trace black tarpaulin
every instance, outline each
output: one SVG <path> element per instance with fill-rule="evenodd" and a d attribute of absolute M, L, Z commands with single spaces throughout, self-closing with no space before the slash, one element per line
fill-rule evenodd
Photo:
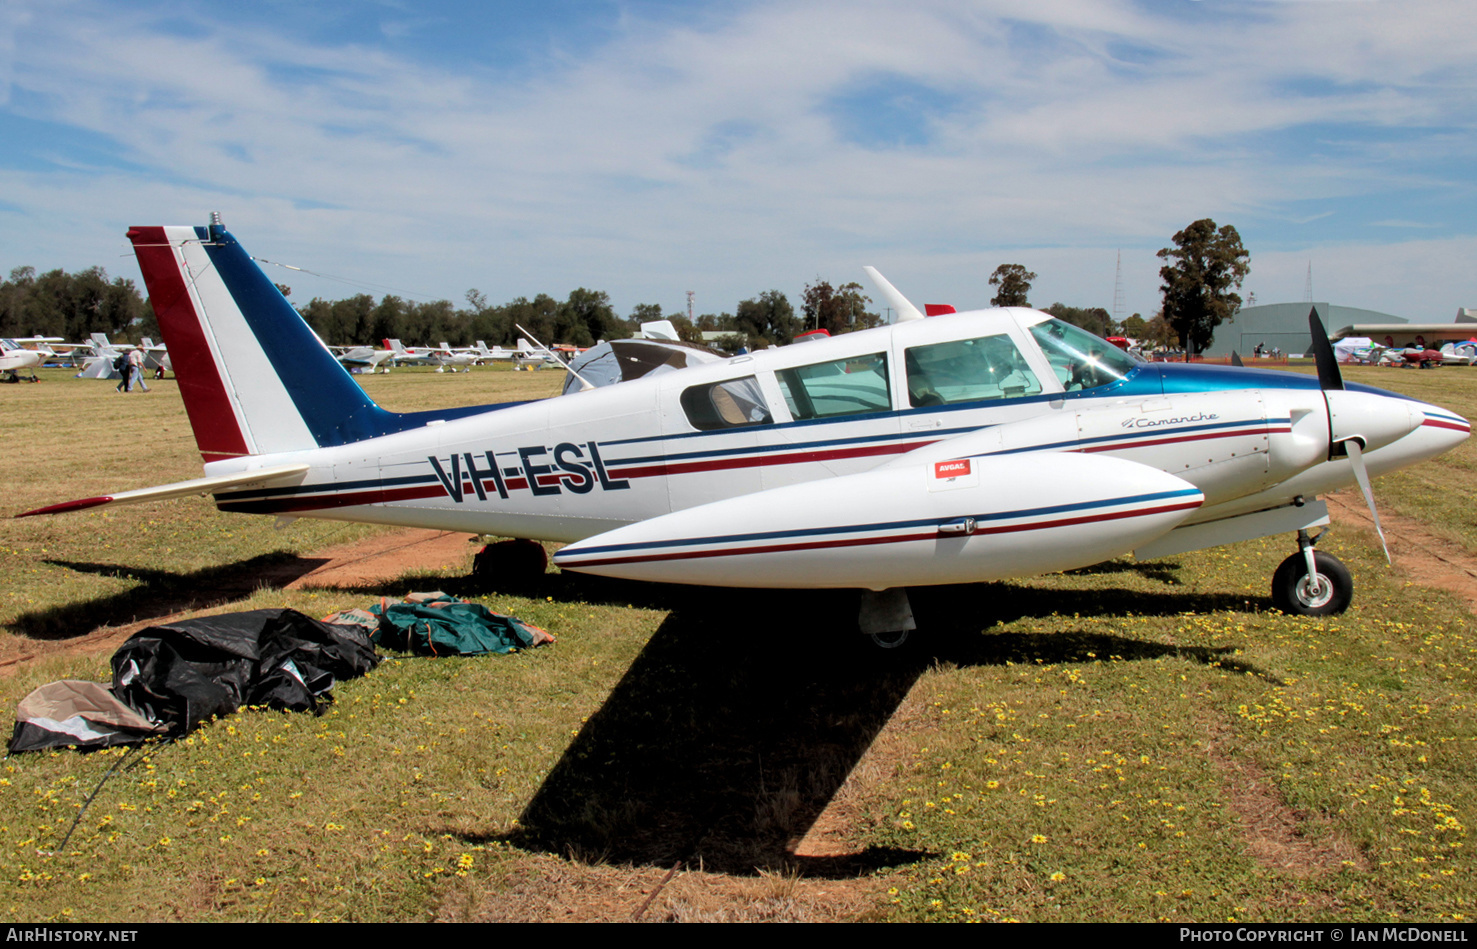
<path fill-rule="evenodd" d="M 322 623 L 291 609 L 268 609 L 211 616 L 147 628 L 130 638 L 112 659 L 114 693 L 117 697 L 152 720 L 166 726 L 171 737 L 185 734 L 210 717 L 228 714 L 243 706 L 265 705 L 280 709 L 320 711 L 334 681 L 358 677 L 370 671 L 379 661 L 364 627 Z"/>
<path fill-rule="evenodd" d="M 63 680 L 42 685 L 24 698 L 18 706 L 16 723 L 9 747 L 10 753 L 16 753 L 66 747 L 94 749 L 122 745 L 138 744 L 161 732 L 159 728 L 120 701 L 102 683 L 72 680 Z"/>

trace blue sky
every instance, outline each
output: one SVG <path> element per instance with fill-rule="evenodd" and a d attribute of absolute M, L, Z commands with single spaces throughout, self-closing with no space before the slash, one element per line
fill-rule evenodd
<path fill-rule="evenodd" d="M 584 286 L 608 291 L 621 314 L 643 301 L 678 310 L 692 289 L 698 313 L 731 311 L 739 300 L 776 287 L 797 301 L 807 281 L 865 281 L 860 267 L 873 264 L 914 301 L 987 306 L 996 265 L 1020 262 L 1038 274 L 1031 302 L 1112 307 L 1116 257 L 1121 250 L 1125 314 L 1158 309 L 1158 248 L 1199 217 L 1237 226 L 1252 257 L 1247 290 L 1264 303 L 1302 300 L 1311 263 L 1314 298 L 1434 321 L 1477 303 L 1477 71 L 1477 8 L 1450 2 L 1021 0 L 957 2 L 429 2 L 122 2 L 5 0 L 0 6 L 0 269 L 94 266 L 137 278 L 123 235 L 129 225 L 203 223 L 215 209 L 252 254 L 329 276 L 281 272 L 296 301 L 366 292 L 457 300 L 474 287 L 494 302 Z"/>

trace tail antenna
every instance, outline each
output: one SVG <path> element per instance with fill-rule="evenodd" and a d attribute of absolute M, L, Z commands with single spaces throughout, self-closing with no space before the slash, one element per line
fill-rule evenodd
<path fill-rule="evenodd" d="M 568 364 L 545 346 L 529 331 L 520 325 L 515 323 L 515 327 L 523 333 L 542 351 L 556 360 L 572 375 L 581 383 L 581 391 L 597 388 L 583 377 Z"/>

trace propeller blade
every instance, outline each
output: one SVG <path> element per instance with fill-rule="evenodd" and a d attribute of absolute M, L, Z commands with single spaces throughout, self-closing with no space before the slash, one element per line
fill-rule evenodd
<path fill-rule="evenodd" d="M 1343 390 L 1344 386 L 1337 360 L 1323 324 L 1317 313 L 1316 308 L 1311 308 L 1309 316 L 1309 326 L 1312 339 L 1311 344 L 1316 363 L 1320 386 L 1324 390 Z"/>
<path fill-rule="evenodd" d="M 1238 352 L 1233 349 L 1231 353 L 1231 357 L 1230 364 L 1234 367 L 1244 367 L 1244 364 Z"/>
<path fill-rule="evenodd" d="M 1359 442 L 1350 438 L 1344 445 L 1358 484 L 1369 508 L 1388 563 L 1392 564 L 1385 537 L 1376 507 L 1368 474 L 1362 454 L 1363 450 Z"/>

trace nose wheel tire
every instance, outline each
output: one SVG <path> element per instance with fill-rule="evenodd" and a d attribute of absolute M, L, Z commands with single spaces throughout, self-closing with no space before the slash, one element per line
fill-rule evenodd
<path fill-rule="evenodd" d="M 1309 576 L 1306 556 L 1300 552 L 1289 557 L 1279 565 L 1272 578 L 1272 598 L 1275 607 L 1287 614 L 1310 616 L 1323 616 L 1340 614 L 1346 610 L 1352 601 L 1353 589 L 1352 577 L 1346 567 L 1333 555 L 1315 551 L 1316 573 Z"/>
<path fill-rule="evenodd" d="M 869 636 L 876 646 L 883 649 L 896 649 L 902 647 L 909 638 L 910 630 L 899 630 L 882 633 L 870 633 Z"/>

